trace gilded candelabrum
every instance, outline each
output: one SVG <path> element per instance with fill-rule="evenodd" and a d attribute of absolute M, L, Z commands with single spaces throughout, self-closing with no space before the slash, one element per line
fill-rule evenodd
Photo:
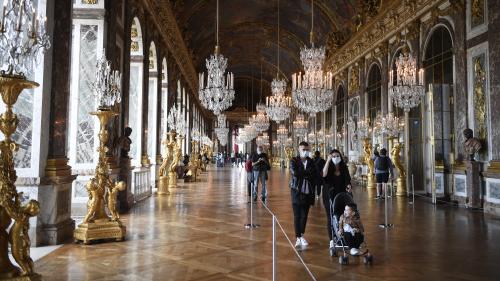
<path fill-rule="evenodd" d="M 169 166 L 168 167 L 168 188 L 177 188 L 177 168 L 178 164 L 182 157 L 182 152 L 181 148 L 183 139 L 182 135 L 178 135 L 175 131 L 171 131 L 172 136 L 170 137 L 169 146 L 172 147 L 172 161 L 171 161 Z"/>
<path fill-rule="evenodd" d="M 364 138 L 363 143 L 364 153 L 364 160 L 368 168 L 367 175 L 367 188 L 372 189 L 370 188 L 375 188 L 374 167 L 374 160 L 372 156 L 373 153 L 371 144 L 370 143 L 370 138 Z"/>
<path fill-rule="evenodd" d="M 198 147 L 198 141 L 194 140 L 192 140 L 191 143 L 191 152 L 190 159 L 188 165 L 189 173 L 191 174 L 192 180 L 193 181 L 197 181 L 198 169 L 199 169 L 198 152 L 197 145 Z"/>
<path fill-rule="evenodd" d="M 27 80 L 21 76 L 11 76 L 2 74 L 0 77 L 0 90 L 3 101 L 6 107 L 5 112 L 0 115 L 0 130 L 3 134 L 4 138 L 0 143 L 0 279 L 21 280 L 32 280 L 39 279 L 40 276 L 34 272 L 34 267 L 33 262 L 30 256 L 30 239 L 28 234 L 29 226 L 29 218 L 38 215 L 40 208 L 39 203 L 35 200 L 31 200 L 24 204 L 21 203 L 22 193 L 18 193 L 15 184 L 17 177 L 14 165 L 14 152 L 18 150 L 18 146 L 11 138 L 12 134 L 16 131 L 19 120 L 12 110 L 13 106 L 16 102 L 22 90 L 38 87 L 37 83 Z M 13 258 L 21 268 L 14 266 L 8 256 L 9 244 Z M 12 219 L 14 223 L 11 227 Z"/>
<path fill-rule="evenodd" d="M 157 195 L 166 195 L 170 194 L 168 187 L 169 172 L 169 168 L 172 162 L 173 156 L 173 149 L 175 145 L 175 132 L 171 131 L 167 135 L 168 139 L 163 140 L 162 143 L 164 146 L 163 160 L 161 165 L 159 169 L 159 185 Z"/>
<path fill-rule="evenodd" d="M 98 162 L 95 171 L 95 175 L 86 185 L 87 192 L 89 197 L 87 205 L 87 213 L 83 221 L 74 232 L 74 237 L 75 241 L 81 241 L 85 244 L 94 240 L 99 240 L 112 239 L 119 241 L 124 239 L 126 232 L 126 228 L 121 223 L 116 206 L 118 192 L 126 189 L 126 183 L 122 181 L 114 183 L 110 180 L 107 162 L 106 153 L 108 149 L 106 145 L 109 135 L 106 126 L 112 118 L 119 114 L 110 109 L 99 109 L 98 111 L 89 113 L 98 118 L 100 123 L 99 140 L 100 144 L 98 150 Z M 109 215 L 105 212 L 107 207 Z"/>
<path fill-rule="evenodd" d="M 399 143 L 396 138 L 393 138 L 393 145 L 391 151 L 391 158 L 395 166 L 398 171 L 398 177 L 396 181 L 397 183 L 397 190 L 396 195 L 399 196 L 406 196 L 407 194 L 406 179 L 406 171 L 404 167 L 403 163 L 401 163 L 400 153 L 402 148 L 403 148 L 403 144 Z"/>
<path fill-rule="evenodd" d="M 202 159 L 200 163 L 200 170 L 202 171 L 206 171 L 206 163 L 204 159 L 204 155 L 207 155 L 208 158 L 208 146 L 204 144 L 202 147 L 200 154 L 200 158 Z"/>

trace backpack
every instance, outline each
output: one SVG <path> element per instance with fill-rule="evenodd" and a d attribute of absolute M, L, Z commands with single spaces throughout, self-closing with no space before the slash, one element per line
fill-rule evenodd
<path fill-rule="evenodd" d="M 389 168 L 389 159 L 386 155 L 385 157 L 378 157 L 377 166 L 375 168 L 378 170 L 383 171 L 387 171 Z"/>

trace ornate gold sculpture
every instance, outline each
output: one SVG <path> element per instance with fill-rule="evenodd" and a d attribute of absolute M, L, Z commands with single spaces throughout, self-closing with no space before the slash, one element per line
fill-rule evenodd
<path fill-rule="evenodd" d="M 159 169 L 159 180 L 158 195 L 166 195 L 170 194 L 168 187 L 168 180 L 169 166 L 171 165 L 173 153 L 173 146 L 175 143 L 175 133 L 171 131 L 167 134 L 169 140 L 165 139 L 162 143 L 164 146 L 164 150 L 163 161 Z"/>
<path fill-rule="evenodd" d="M 188 165 L 188 175 L 190 175 L 192 181 L 197 181 L 198 172 L 199 166 L 198 155 L 197 150 L 198 142 L 192 139 L 191 143 L 192 151 L 190 157 L 190 159 Z"/>
<path fill-rule="evenodd" d="M 406 183 L 406 171 L 404 167 L 403 163 L 401 163 L 400 153 L 402 148 L 403 148 L 403 144 L 399 143 L 396 138 L 392 138 L 393 144 L 391 151 L 391 158 L 395 166 L 398 171 L 398 177 L 396 181 L 397 183 L 397 188 L 396 195 L 399 196 L 406 196 L 407 194 Z"/>
<path fill-rule="evenodd" d="M 16 172 L 14 167 L 13 154 L 19 147 L 11 138 L 12 134 L 16 131 L 19 120 L 12 110 L 13 106 L 16 102 L 22 90 L 34 88 L 38 86 L 36 82 L 29 81 L 20 76 L 11 76 L 2 74 L 0 77 L 0 90 L 2 99 L 6 106 L 5 112 L 0 115 L 0 130 L 4 135 L 4 140 L 0 141 L 0 279 L 23 280 L 30 280 L 39 279 L 40 276 L 34 272 L 33 262 L 30 256 L 30 239 L 28 234 L 29 226 L 29 217 L 36 216 L 39 212 L 39 203 L 34 200 L 30 200 L 27 204 L 23 206 L 20 199 L 23 193 L 18 193 L 14 184 L 17 178 Z M 13 265 L 8 256 L 8 246 L 10 242 L 12 255 L 20 268 Z M 7 234 L 7 230 L 11 224 L 14 219 L 14 223 Z"/>
<path fill-rule="evenodd" d="M 368 189 L 375 188 L 374 169 L 374 160 L 372 156 L 373 153 L 369 138 L 364 138 L 363 142 L 363 146 L 365 155 L 364 156 L 364 160 L 367 166 L 368 166 L 367 177 L 367 187 Z"/>
<path fill-rule="evenodd" d="M 349 80 L 348 91 L 350 96 L 353 95 L 354 95 L 358 92 L 359 88 L 359 70 L 358 66 L 353 66 L 350 70 L 349 76 Z"/>
<path fill-rule="evenodd" d="M 89 114 L 97 116 L 100 122 L 99 140 L 100 144 L 98 150 L 99 156 L 97 166 L 95 171 L 96 175 L 86 185 L 89 196 L 87 207 L 87 213 L 83 221 L 74 232 L 74 237 L 75 241 L 83 241 L 85 244 L 93 240 L 113 239 L 120 241 L 124 239 L 126 233 L 126 229 L 121 223 L 116 207 L 116 198 L 119 191 L 125 190 L 127 184 L 122 181 L 114 183 L 110 180 L 108 167 L 106 158 L 108 134 L 106 126 L 111 119 L 119 114 L 111 110 L 99 110 L 95 112 Z M 108 215 L 105 210 L 106 205 L 111 215 L 111 219 Z M 105 199 L 107 193 L 107 203 Z"/>
<path fill-rule="evenodd" d="M 183 138 L 181 135 L 177 135 L 175 131 L 171 131 L 172 135 L 172 136 L 169 142 L 169 147 L 171 144 L 172 148 L 172 160 L 169 167 L 168 182 L 168 188 L 177 188 L 177 168 L 178 164 L 181 159 L 182 155 L 181 147 Z"/>

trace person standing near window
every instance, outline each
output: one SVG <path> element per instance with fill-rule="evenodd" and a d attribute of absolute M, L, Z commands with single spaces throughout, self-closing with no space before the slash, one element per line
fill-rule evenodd
<path fill-rule="evenodd" d="M 261 197 L 263 202 L 265 202 L 267 197 L 267 188 L 266 184 L 268 177 L 267 171 L 270 170 L 270 166 L 267 154 L 263 150 L 263 146 L 258 146 L 256 152 L 252 157 L 253 183 L 253 199 L 255 203 L 257 200 L 258 186 L 259 180 L 262 186 Z"/>
<path fill-rule="evenodd" d="M 323 192 L 323 201 L 327 217 L 327 229 L 330 240 L 330 248 L 334 248 L 332 237 L 332 228 L 330 204 L 330 200 L 332 200 L 332 203 L 336 195 L 342 192 L 352 192 L 351 179 L 347 166 L 343 160 L 340 151 L 336 149 L 333 149 L 327 159 L 324 167 L 322 173 L 324 180 L 325 186 Z"/>
<path fill-rule="evenodd" d="M 301 142 L 299 145 L 299 156 L 292 158 L 290 162 L 291 181 L 290 182 L 292 207 L 294 216 L 294 223 L 296 239 L 296 247 L 308 246 L 308 243 L 304 237 L 309 210 L 311 205 L 314 205 L 314 198 L 317 173 L 313 160 L 309 156 L 310 152 L 308 142 Z"/>

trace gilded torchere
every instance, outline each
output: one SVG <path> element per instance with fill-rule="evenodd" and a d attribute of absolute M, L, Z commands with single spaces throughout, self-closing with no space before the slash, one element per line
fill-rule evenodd
<path fill-rule="evenodd" d="M 198 159 L 198 141 L 194 140 L 192 140 L 191 143 L 191 147 L 192 149 L 190 159 L 188 166 L 189 166 L 189 170 L 191 173 L 191 174 L 193 181 L 197 181 L 198 171 L 200 168 L 200 163 Z"/>
<path fill-rule="evenodd" d="M 35 88 L 39 84 L 26 80 L 23 76 L 7 75 L 3 74 L 0 77 L 0 90 L 3 101 L 6 107 L 5 112 L 0 115 L 0 130 L 4 136 L 4 140 L 0 141 L 0 279 L 21 280 L 35 280 L 41 277 L 34 272 L 33 262 L 30 256 L 30 239 L 28 234 L 29 226 L 29 218 L 38 215 L 40 207 L 36 200 L 31 200 L 24 204 L 21 203 L 22 193 L 18 193 L 14 184 L 17 178 L 16 172 L 14 167 L 13 154 L 18 149 L 18 145 L 11 138 L 12 134 L 16 131 L 19 120 L 12 110 L 13 106 L 16 102 L 22 90 Z M 8 256 L 9 243 L 13 258 L 20 268 L 13 265 Z M 14 223 L 11 227 L 12 219 Z"/>
<path fill-rule="evenodd" d="M 370 143 L 370 138 L 364 138 L 363 143 L 364 153 L 364 159 L 366 164 L 368 168 L 367 175 L 367 188 L 375 188 L 374 167 L 374 160 L 372 156 L 373 150 L 372 152 L 372 147 Z"/>
<path fill-rule="evenodd" d="M 162 143 L 164 146 L 164 150 L 163 161 L 159 169 L 159 180 L 158 195 L 166 195 L 170 194 L 168 187 L 168 182 L 169 166 L 171 165 L 173 156 L 173 147 L 175 144 L 175 132 L 170 131 L 167 135 L 168 135 L 168 139 L 164 140 Z"/>
<path fill-rule="evenodd" d="M 406 171 L 404 167 L 403 163 L 401 163 L 400 153 L 402 148 L 403 148 L 403 144 L 402 144 L 395 139 L 397 138 L 393 138 L 393 146 L 391 152 L 391 157 L 394 164 L 398 171 L 398 177 L 396 181 L 397 185 L 397 189 L 396 194 L 398 196 L 406 196 L 407 194 L 406 183 Z"/>
<path fill-rule="evenodd" d="M 106 126 L 112 117 L 113 118 L 119 114 L 110 109 L 106 110 L 102 109 L 90 114 L 98 117 L 100 124 L 99 138 L 100 144 L 98 150 L 99 156 L 97 166 L 95 170 L 95 175 L 86 185 L 87 192 L 89 197 L 87 205 L 87 213 L 83 221 L 74 232 L 74 237 L 75 241 L 81 241 L 85 244 L 93 240 L 114 239 L 118 241 L 125 239 L 126 229 L 121 222 L 116 207 L 116 198 L 119 191 L 125 190 L 126 184 L 122 181 L 114 183 L 110 180 L 108 167 L 106 157 L 106 152 L 108 149 L 106 145 L 109 135 Z M 106 206 L 112 218 L 110 218 L 105 210 Z"/>
<path fill-rule="evenodd" d="M 177 135 L 176 131 L 171 131 L 173 137 L 171 137 L 171 141 L 169 141 L 169 146 L 172 141 L 172 160 L 169 167 L 168 182 L 168 188 L 177 188 L 177 168 L 178 164 L 181 159 L 182 155 L 182 151 L 181 148 L 183 137 L 182 135 Z"/>

